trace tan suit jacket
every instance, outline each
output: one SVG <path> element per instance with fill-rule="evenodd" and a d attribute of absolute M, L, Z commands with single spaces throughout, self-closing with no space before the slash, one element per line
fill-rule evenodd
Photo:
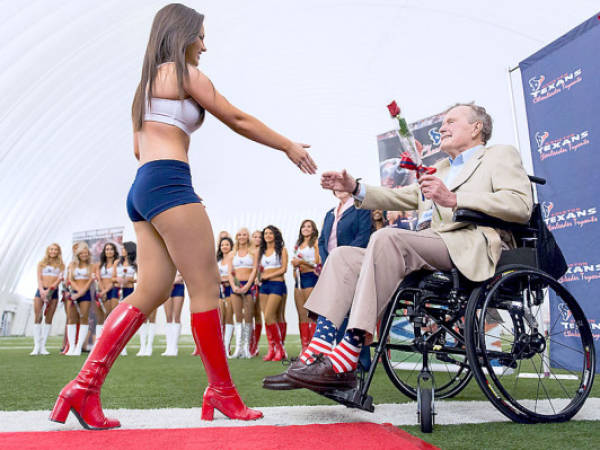
<path fill-rule="evenodd" d="M 480 211 L 509 222 L 526 223 L 530 218 L 533 202 L 530 182 L 522 164 L 520 155 L 515 147 L 503 145 L 495 145 L 486 148 L 482 147 L 474 152 L 448 188 L 457 194 L 457 209 L 464 208 Z M 502 242 L 499 232 L 492 228 L 457 222 L 453 221 L 453 209 L 437 205 L 433 210 L 431 227 L 443 240 L 447 247 L 453 263 L 464 276 L 473 281 L 482 281 L 489 278 L 493 275 L 502 250 Z M 366 195 L 362 202 L 356 202 L 356 207 L 369 210 L 378 209 L 396 211 L 417 210 L 420 215 L 432 207 L 431 200 L 423 200 L 417 183 L 396 189 L 366 185 Z M 446 158 L 435 165 L 437 169 L 436 176 L 444 180 L 450 168 L 450 159 Z"/>

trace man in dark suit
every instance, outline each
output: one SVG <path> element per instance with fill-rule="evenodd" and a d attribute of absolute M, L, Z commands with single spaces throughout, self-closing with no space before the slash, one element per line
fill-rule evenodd
<path fill-rule="evenodd" d="M 323 263 L 326 261 L 330 251 L 334 248 L 341 246 L 349 246 L 366 248 L 368 244 L 371 230 L 371 224 L 370 211 L 366 210 L 358 210 L 354 205 L 354 199 L 349 193 L 343 192 L 334 192 L 334 194 L 340 201 L 338 206 L 328 211 L 325 217 L 318 242 L 319 250 L 319 254 Z"/>

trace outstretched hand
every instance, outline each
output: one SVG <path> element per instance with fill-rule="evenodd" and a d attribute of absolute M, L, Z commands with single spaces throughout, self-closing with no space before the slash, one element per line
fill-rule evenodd
<path fill-rule="evenodd" d="M 288 158 L 303 172 L 309 174 L 315 174 L 317 170 L 317 166 L 306 149 L 311 147 L 307 144 L 297 143 L 293 143 L 286 151 Z"/>
<path fill-rule="evenodd" d="M 321 176 L 321 184 L 322 188 L 336 191 L 341 192 L 347 192 L 352 193 L 356 186 L 356 182 L 354 178 L 343 168 L 342 172 L 338 172 L 332 171 L 324 172 Z"/>

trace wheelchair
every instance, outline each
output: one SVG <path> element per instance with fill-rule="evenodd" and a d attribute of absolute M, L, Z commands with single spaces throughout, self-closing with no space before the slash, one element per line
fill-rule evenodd
<path fill-rule="evenodd" d="M 432 432 L 435 419 L 435 399 L 454 397 L 465 388 L 473 377 L 489 401 L 505 416 L 517 423 L 546 423 L 567 421 L 579 411 L 590 394 L 595 374 L 595 351 L 590 325 L 576 300 L 559 282 L 541 269 L 537 249 L 537 238 L 542 218 L 539 204 L 535 204 L 530 222 L 524 225 L 506 222 L 479 212 L 458 209 L 453 220 L 510 231 L 517 241 L 517 247 L 503 252 L 493 277 L 483 282 L 471 282 L 454 269 L 448 272 L 418 271 L 407 276 L 395 291 L 381 319 L 377 341 L 371 344 L 372 359 L 369 371 L 359 370 L 359 382 L 355 389 L 325 391 L 320 394 L 346 406 L 373 412 L 372 397 L 368 393 L 377 366 L 380 361 L 393 384 L 404 394 L 417 402 L 417 418 L 423 432 Z M 548 319 L 550 298 L 561 313 L 550 323 Z M 566 330 L 572 338 L 568 345 L 555 339 Z M 550 356 L 550 347 L 561 349 L 560 357 Z M 544 185 L 545 180 L 530 176 L 531 181 Z"/>

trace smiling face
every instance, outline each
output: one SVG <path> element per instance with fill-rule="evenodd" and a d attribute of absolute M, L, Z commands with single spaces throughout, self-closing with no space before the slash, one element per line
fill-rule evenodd
<path fill-rule="evenodd" d="M 186 62 L 196 67 L 199 63 L 200 55 L 208 50 L 207 49 L 204 43 L 205 36 L 204 25 L 202 25 L 201 29 L 198 35 L 192 44 L 189 45 L 186 49 Z"/>
<path fill-rule="evenodd" d="M 481 133 L 483 125 L 480 121 L 473 120 L 473 112 L 470 107 L 461 105 L 449 110 L 444 117 L 442 125 L 439 130 L 441 134 L 441 150 L 453 157 L 468 149 L 483 143 Z"/>
<path fill-rule="evenodd" d="M 268 228 L 264 230 L 264 239 L 267 244 L 275 242 L 274 241 L 275 237 L 273 231 L 270 229 Z"/>
<path fill-rule="evenodd" d="M 248 231 L 243 229 L 238 232 L 236 237 L 239 244 L 245 245 L 248 244 L 249 240 L 249 236 Z"/>
<path fill-rule="evenodd" d="M 312 223 L 309 221 L 305 221 L 302 225 L 301 229 L 301 233 L 303 237 L 307 237 L 311 236 L 314 230 L 313 229 Z"/>
<path fill-rule="evenodd" d="M 230 242 L 227 240 L 223 240 L 220 245 L 220 249 L 223 255 L 226 255 L 232 250 Z"/>
<path fill-rule="evenodd" d="M 382 210 L 373 210 L 372 213 L 372 219 L 376 221 L 381 221 L 383 218 L 383 214 Z"/>
<path fill-rule="evenodd" d="M 105 251 L 105 256 L 108 258 L 114 258 L 115 256 L 115 247 L 111 244 L 110 244 L 106 246 Z"/>
<path fill-rule="evenodd" d="M 85 248 L 79 252 L 78 257 L 81 262 L 83 262 L 87 263 L 89 260 L 90 254 L 88 249 L 86 248 Z"/>
<path fill-rule="evenodd" d="M 58 257 L 60 253 L 60 249 L 55 245 L 52 245 L 48 247 L 48 256 L 53 259 Z"/>

